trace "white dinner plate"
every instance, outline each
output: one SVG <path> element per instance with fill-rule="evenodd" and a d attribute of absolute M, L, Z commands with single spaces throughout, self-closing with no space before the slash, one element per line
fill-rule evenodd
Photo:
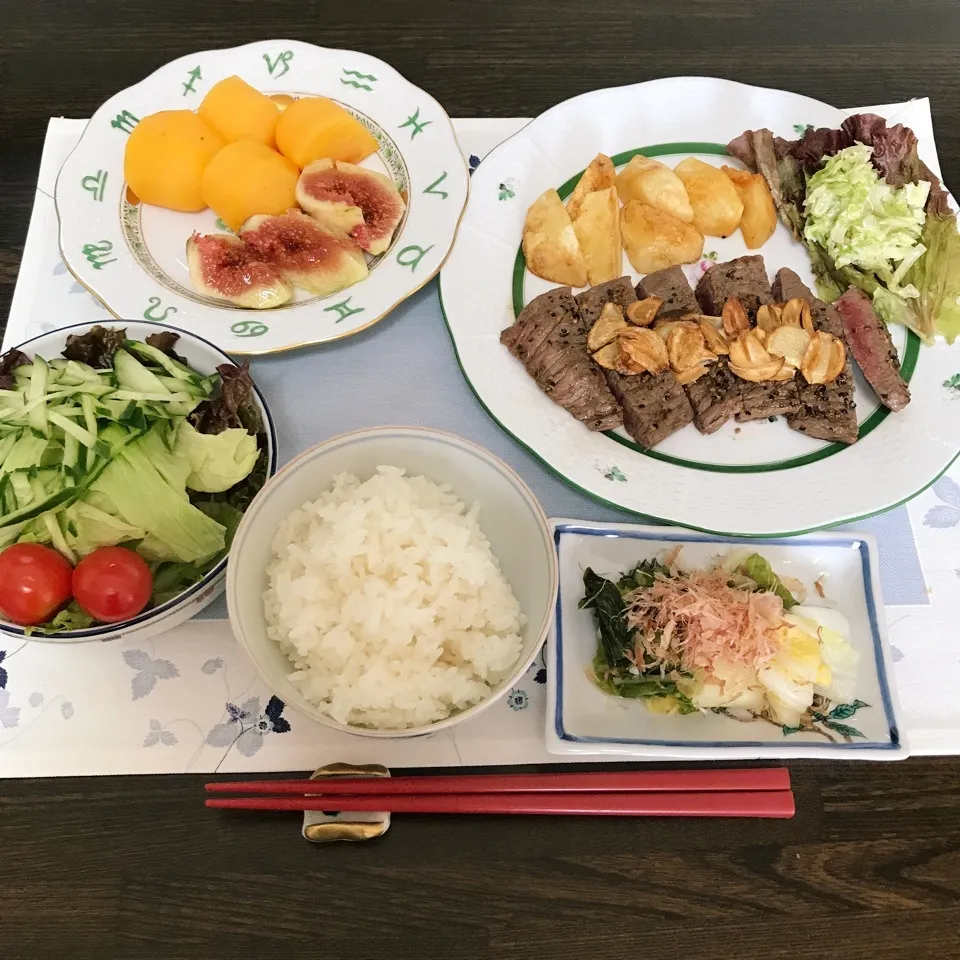
<path fill-rule="evenodd" d="M 451 248 L 467 197 L 469 176 L 448 116 L 438 102 L 381 60 L 365 54 L 285 40 L 266 40 L 240 47 L 195 53 L 166 64 L 141 82 L 114 95 L 95 112 L 78 145 L 62 167 L 55 189 L 63 260 L 71 271 L 116 317 L 166 322 L 190 329 L 231 354 L 264 354 L 336 340 L 371 326 L 436 275 Z M 126 139 L 139 119 L 161 110 L 196 109 L 213 83 L 236 74 L 265 94 L 324 95 L 338 102 L 363 123 L 378 140 L 379 152 L 361 164 L 391 176 L 406 199 L 408 209 L 388 251 L 370 262 L 370 276 L 353 286 L 322 298 L 297 290 L 292 302 L 266 311 L 239 308 L 196 292 L 190 283 L 184 245 L 192 232 L 226 232 L 211 210 L 185 214 L 142 203 L 127 190 L 122 170 Z"/>
<path fill-rule="evenodd" d="M 960 393 L 947 382 L 960 372 L 960 347 L 924 346 L 902 327 L 891 328 L 913 399 L 901 414 L 888 413 L 857 372 L 858 442 L 850 447 L 818 441 L 791 430 L 785 422 L 729 423 L 712 436 L 702 436 L 691 424 L 652 450 L 643 450 L 622 430 L 594 434 L 545 395 L 498 339 L 531 298 L 557 286 L 533 276 L 527 269 L 519 245 L 527 207 L 545 190 L 554 186 L 565 198 L 590 160 L 602 150 L 620 167 L 641 151 L 672 166 L 689 155 L 715 165 L 738 164 L 726 155 L 725 144 L 745 130 L 766 127 L 791 140 L 808 125 L 838 127 L 847 116 L 833 107 L 796 94 L 715 79 L 690 77 L 665 79 L 585 94 L 553 107 L 494 150 L 478 167 L 456 246 L 442 272 L 440 284 L 444 312 L 464 375 L 489 413 L 509 433 L 567 481 L 589 495 L 629 511 L 696 529 L 762 537 L 798 533 L 873 514 L 907 500 L 937 479 L 960 453 Z M 790 267 L 814 288 L 806 251 L 780 223 L 774 235 L 759 251 L 747 251 L 739 232 L 726 239 L 707 237 L 703 260 L 684 268 L 692 284 L 711 264 L 754 252 L 762 253 L 771 279 L 780 267 Z M 624 256 L 624 275 L 633 273 Z"/>
<path fill-rule="evenodd" d="M 589 679 L 597 649 L 597 631 L 593 612 L 577 608 L 584 594 L 583 571 L 587 566 L 610 578 L 682 544 L 679 565 L 686 570 L 707 568 L 715 557 L 751 546 L 748 540 L 628 524 L 597 524 L 572 520 L 552 520 L 559 562 L 560 584 L 555 621 L 548 638 L 546 744 L 550 753 L 709 760 L 761 758 L 903 759 L 909 755 L 894 683 L 880 587 L 876 543 L 868 534 L 820 532 L 792 540 L 771 540 L 755 547 L 778 573 L 801 580 L 810 594 L 803 604 L 839 611 L 850 626 L 849 642 L 859 654 L 854 702 L 831 705 L 822 722 L 816 722 L 817 732 L 785 732 L 773 722 L 747 722 L 710 712 L 682 716 L 652 713 L 642 701 L 614 697 L 603 692 Z M 819 598 L 812 585 L 819 580 L 826 596 Z"/>

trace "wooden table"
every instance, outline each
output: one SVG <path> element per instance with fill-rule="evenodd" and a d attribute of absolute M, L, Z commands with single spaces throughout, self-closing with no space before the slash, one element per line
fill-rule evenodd
<path fill-rule="evenodd" d="M 439 817 L 398 819 L 389 836 L 375 845 L 313 847 L 300 838 L 295 816 L 224 817 L 203 811 L 200 776 L 18 781 L 0 783 L 0 956 L 13 958 L 331 958 L 614 958 L 721 960 L 880 960 L 960 957 L 960 760 L 952 758 L 889 764 L 794 763 L 798 816 L 787 822 L 641 821 Z M 705 74 L 791 89 L 841 106 L 930 96 L 947 184 L 960 185 L 960 107 L 956 98 L 956 66 L 960 59 L 960 5 L 954 0 L 765 0 L 634 0 L 525 0 L 508 4 L 418 0 L 370 3 L 198 3 L 193 0 L 126 0 L 122 3 L 4 0 L 0 6 L 0 184 L 0 318 L 7 314 L 24 241 L 48 116 L 88 117 L 106 97 L 189 51 L 276 36 L 360 49 L 386 59 L 459 116 L 534 115 L 563 99 L 596 88 L 675 74 Z"/>

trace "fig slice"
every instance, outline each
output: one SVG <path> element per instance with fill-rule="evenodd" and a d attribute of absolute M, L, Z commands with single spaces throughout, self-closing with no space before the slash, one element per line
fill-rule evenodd
<path fill-rule="evenodd" d="M 200 234 L 195 232 L 187 241 L 186 248 L 187 263 L 192 283 L 197 292 L 216 299 L 229 302 L 241 307 L 263 309 L 279 306 L 290 300 L 293 290 L 276 267 L 264 261 L 239 238 L 230 234 Z"/>
<path fill-rule="evenodd" d="M 317 221 L 295 209 L 279 216 L 258 215 L 248 219 L 240 228 L 240 237 L 261 260 L 275 268 L 288 283 L 313 294 L 327 295 L 364 279 L 368 274 L 367 264 L 363 254 L 353 242 L 346 238 L 326 232 Z"/>
<path fill-rule="evenodd" d="M 301 207 L 327 230 L 335 234 L 348 236 L 370 255 L 379 255 L 387 250 L 405 211 L 405 204 L 391 179 L 381 173 L 341 161 L 321 159 L 304 167 L 296 188 L 296 198 Z"/>

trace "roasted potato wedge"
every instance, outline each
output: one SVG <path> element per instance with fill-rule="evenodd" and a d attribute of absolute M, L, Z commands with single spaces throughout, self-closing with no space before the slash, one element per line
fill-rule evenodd
<path fill-rule="evenodd" d="M 620 209 L 615 188 L 611 186 L 586 195 L 573 222 L 574 229 L 586 264 L 588 280 L 591 285 L 599 284 L 622 276 L 622 251 L 620 225 Z"/>
<path fill-rule="evenodd" d="M 761 174 L 756 174 L 723 165 L 722 170 L 735 186 L 743 204 L 743 212 L 740 223 L 741 234 L 748 249 L 758 249 L 770 238 L 776 229 L 777 217 L 775 208 L 769 188 L 765 179 Z"/>
<path fill-rule="evenodd" d="M 704 239 L 700 232 L 692 225 L 681 220 L 662 210 L 639 201 L 630 201 L 621 212 L 621 230 L 623 246 L 634 269 L 643 274 L 651 273 L 675 265 L 697 261 L 702 254 Z"/>
<path fill-rule="evenodd" d="M 552 282 L 578 287 L 585 286 L 588 281 L 586 263 L 570 217 L 556 190 L 550 189 L 540 196 L 528 209 L 523 230 L 522 245 L 528 269 L 537 276 Z"/>
<path fill-rule="evenodd" d="M 608 303 L 603 306 L 600 316 L 589 332 L 587 338 L 587 348 L 590 353 L 594 353 L 616 340 L 620 332 L 629 326 L 620 307 L 613 303 Z"/>
<path fill-rule="evenodd" d="M 626 204 L 633 200 L 639 201 L 662 210 L 687 223 L 693 222 L 694 214 L 684 184 L 672 170 L 661 162 L 637 154 L 616 176 L 616 188 L 622 203 Z"/>
<path fill-rule="evenodd" d="M 616 173 L 614 166 L 610 158 L 600 152 L 587 167 L 576 185 L 567 202 L 567 209 L 571 220 L 576 220 L 579 215 L 585 197 L 592 193 L 614 186 Z"/>
<path fill-rule="evenodd" d="M 732 181 L 721 170 L 694 157 L 689 157 L 677 165 L 674 172 L 684 184 L 694 215 L 693 223 L 701 234 L 722 237 L 730 236 L 740 224 L 744 208 L 743 202 Z"/>

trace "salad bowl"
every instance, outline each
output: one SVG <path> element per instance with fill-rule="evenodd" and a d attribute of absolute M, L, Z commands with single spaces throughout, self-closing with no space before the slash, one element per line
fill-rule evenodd
<path fill-rule="evenodd" d="M 75 629 L 48 630 L 25 627 L 0 618 L 0 635 L 59 643 L 97 640 L 104 641 L 135 635 L 142 639 L 170 629 L 197 614 L 217 598 L 224 589 L 227 561 L 226 553 L 198 580 L 162 602 L 156 603 L 130 619 L 117 623 L 96 624 Z M 221 364 L 233 364 L 232 359 L 210 342 L 185 330 L 171 326 L 135 321 L 119 321 L 105 320 L 102 326 L 125 329 L 127 340 L 142 341 L 151 335 L 165 330 L 177 335 L 175 351 L 193 371 L 205 378 L 214 373 Z M 49 360 L 59 356 L 71 335 L 83 335 L 91 330 L 92 324 L 83 324 L 66 327 L 41 335 L 11 348 L 20 351 L 32 360 L 37 355 Z M 260 415 L 266 447 L 266 478 L 273 476 L 277 466 L 277 440 L 275 427 L 264 397 L 254 383 L 251 398 Z"/>

